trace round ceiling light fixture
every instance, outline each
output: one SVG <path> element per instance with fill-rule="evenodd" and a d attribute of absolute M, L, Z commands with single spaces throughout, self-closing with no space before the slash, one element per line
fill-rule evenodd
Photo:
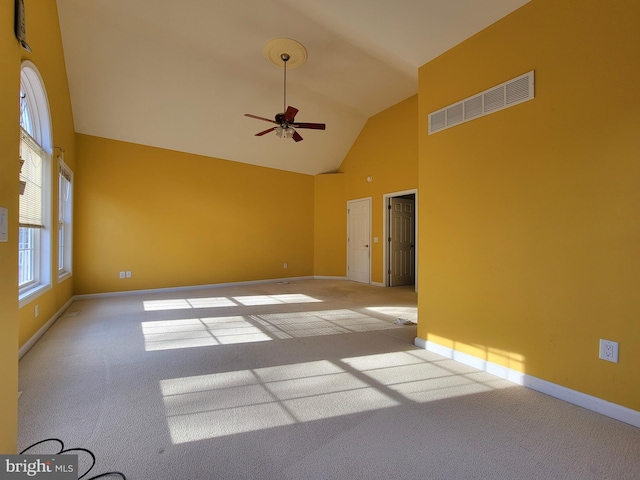
<path fill-rule="evenodd" d="M 289 38 L 277 38 L 269 41 L 265 46 L 263 50 L 266 59 L 272 64 L 280 68 L 284 66 L 285 62 L 284 58 L 288 57 L 286 61 L 287 69 L 295 68 L 305 64 L 307 57 L 307 52 L 304 46 L 297 41 Z"/>

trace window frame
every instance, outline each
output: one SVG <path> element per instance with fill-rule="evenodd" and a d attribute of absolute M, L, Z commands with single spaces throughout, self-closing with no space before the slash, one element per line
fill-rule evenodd
<path fill-rule="evenodd" d="M 72 275 L 73 260 L 72 255 L 73 251 L 72 247 L 73 241 L 73 197 L 74 191 L 73 172 L 64 161 L 64 151 L 58 158 L 58 220 L 57 224 L 58 254 L 57 271 L 58 281 L 61 282 Z M 65 181 L 68 186 L 67 192 L 65 192 Z"/>
<path fill-rule="evenodd" d="M 51 120 L 48 98 L 43 80 L 36 66 L 30 60 L 22 61 L 20 76 L 20 90 L 24 96 L 25 105 L 28 110 L 30 132 L 22 127 L 22 121 L 20 129 L 28 133 L 43 150 L 42 167 L 42 228 L 19 227 L 20 232 L 29 231 L 33 234 L 35 243 L 33 251 L 33 278 L 19 287 L 19 308 L 24 306 L 51 288 L 52 284 L 52 267 L 53 263 L 52 248 L 52 229 L 51 225 L 53 200 L 52 193 L 51 157 L 53 146 Z M 20 283 L 20 272 L 17 279 Z"/>

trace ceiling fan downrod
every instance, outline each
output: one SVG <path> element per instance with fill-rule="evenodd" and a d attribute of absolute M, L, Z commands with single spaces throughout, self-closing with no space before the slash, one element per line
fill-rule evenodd
<path fill-rule="evenodd" d="M 283 61 L 284 65 L 284 87 L 283 91 L 284 91 L 283 112 L 285 112 L 287 107 L 286 98 L 286 84 L 287 62 L 290 58 L 290 55 L 286 53 L 282 53 L 280 56 Z"/>

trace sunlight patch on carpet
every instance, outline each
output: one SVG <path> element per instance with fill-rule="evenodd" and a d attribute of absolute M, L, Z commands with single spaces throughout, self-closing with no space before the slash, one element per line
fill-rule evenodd
<path fill-rule="evenodd" d="M 394 324 L 347 309 L 337 309 L 308 312 L 282 313 L 253 315 L 252 318 L 268 332 L 278 339 L 327 335 L 340 334 L 354 332 L 362 332 L 398 328 Z"/>
<path fill-rule="evenodd" d="M 311 362 L 164 380 L 160 381 L 160 388 L 163 398 L 169 430 L 174 444 L 183 443 L 335 417 L 396 406 L 398 402 L 330 361 L 322 360 Z"/>
<path fill-rule="evenodd" d="M 167 320 L 142 322 L 141 326 L 144 338 L 146 351 L 166 350 L 243 343 L 269 341 L 273 339 L 242 316 L 227 317 Z"/>
<path fill-rule="evenodd" d="M 145 311 L 161 311 L 187 309 L 212 308 L 244 306 L 252 306 L 273 305 L 322 302 L 323 301 L 304 294 L 280 294 L 276 295 L 260 295 L 228 297 L 179 298 L 175 299 L 147 300 L 143 301 L 143 307 Z"/>
<path fill-rule="evenodd" d="M 303 294 L 279 294 L 277 295 L 264 295 L 242 296 L 238 296 L 232 297 L 233 300 L 245 306 L 257 306 L 279 304 L 315 303 L 323 301 Z"/>
<path fill-rule="evenodd" d="M 388 306 L 380 306 L 378 307 L 367 307 L 366 309 L 380 314 L 387 315 L 394 318 L 400 318 L 413 321 L 417 321 L 417 307 Z"/>
<path fill-rule="evenodd" d="M 152 351 L 259 342 L 316 336 L 320 336 L 401 328 L 396 324 L 347 309 L 328 310 L 236 316 L 148 321 L 141 323 L 146 351 Z"/>
<path fill-rule="evenodd" d="M 513 387 L 512 383 L 490 374 L 468 367 L 465 372 L 460 372 L 460 367 L 451 361 L 437 362 L 430 361 L 422 358 L 414 352 L 394 352 L 390 353 L 341 359 L 341 361 L 365 375 L 375 383 L 391 390 L 411 401 L 421 403 L 451 398 L 504 388 Z"/>

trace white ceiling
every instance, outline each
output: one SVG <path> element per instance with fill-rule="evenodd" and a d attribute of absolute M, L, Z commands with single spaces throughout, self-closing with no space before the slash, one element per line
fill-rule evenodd
<path fill-rule="evenodd" d="M 524 4 L 530 0 L 69 0 L 57 0 L 76 132 L 308 174 L 336 171 L 369 117 L 417 93 L 417 68 Z M 287 71 L 287 103 L 300 109 L 295 121 L 327 123 L 326 131 L 299 130 L 305 141 L 277 138 L 274 132 L 258 138 L 253 134 L 271 127 L 268 123 L 245 117 L 245 113 L 271 118 L 283 109 L 283 71 L 267 61 L 262 50 L 270 39 L 290 37 L 304 44 L 309 57 L 304 65 Z"/>

